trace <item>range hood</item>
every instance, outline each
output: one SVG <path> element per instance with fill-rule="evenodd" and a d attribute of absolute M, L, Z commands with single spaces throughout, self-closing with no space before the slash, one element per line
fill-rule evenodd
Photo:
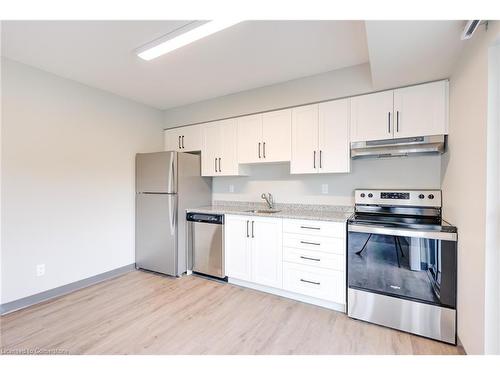
<path fill-rule="evenodd" d="M 372 141 L 352 142 L 351 145 L 351 159 L 369 157 L 376 157 L 380 158 L 391 157 L 398 157 L 422 154 L 442 154 L 445 150 L 445 135 L 438 135 L 434 136 L 427 136 L 393 139 Z"/>

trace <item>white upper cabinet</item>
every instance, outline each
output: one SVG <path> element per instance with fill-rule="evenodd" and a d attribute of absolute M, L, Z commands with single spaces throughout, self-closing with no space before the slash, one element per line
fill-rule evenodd
<path fill-rule="evenodd" d="M 374 140 L 378 140 L 392 138 L 393 122 L 393 90 L 381 92 L 351 98 L 351 142 Z"/>
<path fill-rule="evenodd" d="M 351 142 L 378 140 L 397 138 L 404 138 L 417 136 L 442 135 L 448 133 L 448 81 L 439 81 L 430 83 L 413 86 L 366 95 L 351 98 Z"/>
<path fill-rule="evenodd" d="M 345 173 L 350 171 L 350 150 L 349 146 L 350 128 L 350 98 L 295 108 L 292 112 L 292 157 L 290 169 L 292 174 L 319 173 Z"/>
<path fill-rule="evenodd" d="M 318 154 L 318 139 L 319 135 L 318 122 L 318 104 L 298 107 L 292 109 L 292 154 L 290 166 L 290 172 L 293 174 L 317 173 L 319 165 L 317 165 Z"/>
<path fill-rule="evenodd" d="M 394 113 L 395 119 L 394 138 L 401 138 L 417 136 L 439 135 L 448 133 L 448 81 L 439 81 L 432 83 L 408 87 L 394 90 Z"/>
<path fill-rule="evenodd" d="M 238 141 L 237 145 L 238 159 L 238 163 L 256 163 L 261 161 L 262 157 L 262 114 L 241 117 L 237 119 L 237 131 Z"/>
<path fill-rule="evenodd" d="M 202 145 L 202 125 L 191 125 L 193 126 L 188 126 L 165 130 L 164 133 L 164 137 L 165 151 L 173 151 L 186 152 L 201 151 Z"/>
<path fill-rule="evenodd" d="M 346 173 L 350 171 L 350 99 L 343 99 L 319 104 L 319 173 Z"/>
<path fill-rule="evenodd" d="M 262 127 L 262 137 L 263 145 L 262 154 L 263 158 L 261 160 L 268 162 L 282 162 L 291 160 L 291 138 L 292 116 L 292 109 L 286 109 L 284 110 L 269 112 L 263 114 Z"/>
<path fill-rule="evenodd" d="M 237 146 L 237 128 L 235 119 L 230 119 L 204 124 L 203 129 L 202 164 L 202 176 L 225 176 L 238 175 Z"/>
<path fill-rule="evenodd" d="M 283 110 L 241 117 L 237 119 L 238 127 L 238 163 L 252 163 L 275 162 L 289 161 L 291 152 L 291 109 Z"/>

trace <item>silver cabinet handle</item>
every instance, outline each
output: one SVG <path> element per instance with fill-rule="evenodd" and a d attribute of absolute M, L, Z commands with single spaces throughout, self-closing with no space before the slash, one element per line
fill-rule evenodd
<path fill-rule="evenodd" d="M 300 243 L 305 244 L 320 246 L 322 244 L 318 243 L 305 241 L 300 241 Z"/>
<path fill-rule="evenodd" d="M 178 148 L 181 149 L 181 136 L 178 136 Z"/>
<path fill-rule="evenodd" d="M 254 238 L 254 221 L 252 221 L 251 228 L 252 233 L 251 237 Z"/>
<path fill-rule="evenodd" d="M 247 220 L 246 223 L 246 236 L 248 239 L 249 235 L 249 220 Z"/>
<path fill-rule="evenodd" d="M 391 114 L 392 113 L 388 112 L 388 132 L 390 135 L 391 131 Z"/>
<path fill-rule="evenodd" d="M 299 257 L 302 259 L 303 259 L 315 261 L 319 261 L 321 260 L 317 258 L 313 258 L 302 256 Z"/>
<path fill-rule="evenodd" d="M 313 168 L 316 169 L 316 151 L 314 151 L 313 154 Z"/>
<path fill-rule="evenodd" d="M 317 227 L 303 226 L 299 227 L 302 229 L 308 229 L 319 230 L 322 228 Z"/>
<path fill-rule="evenodd" d="M 217 172 L 217 158 L 215 158 L 215 172 Z"/>
<path fill-rule="evenodd" d="M 258 157 L 261 158 L 261 142 L 259 142 L 258 145 Z"/>
<path fill-rule="evenodd" d="M 397 111 L 396 126 L 396 132 L 399 132 L 399 111 Z"/>
<path fill-rule="evenodd" d="M 319 153 L 319 167 L 321 170 L 322 166 L 322 150 L 320 150 Z"/>
<path fill-rule="evenodd" d="M 320 285 L 320 282 L 308 281 L 310 280 L 302 279 L 301 277 L 300 281 L 303 282 L 312 284 L 316 285 Z"/>
<path fill-rule="evenodd" d="M 184 136 L 183 134 L 181 140 L 182 138 L 182 149 L 186 148 L 184 146 Z"/>
<path fill-rule="evenodd" d="M 267 143 L 263 142 L 263 158 L 266 158 L 266 147 L 265 149 L 266 144 Z"/>
<path fill-rule="evenodd" d="M 220 157 L 218 158 L 219 162 L 219 172 L 221 172 L 221 158 Z"/>

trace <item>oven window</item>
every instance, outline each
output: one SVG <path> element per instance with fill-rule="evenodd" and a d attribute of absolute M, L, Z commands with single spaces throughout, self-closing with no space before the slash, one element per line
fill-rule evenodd
<path fill-rule="evenodd" d="M 433 304 L 455 304 L 456 256 L 456 248 L 455 243 L 439 240 L 389 235 L 349 232 L 348 251 L 348 275 L 349 287 L 417 300 Z M 443 292 L 443 278 L 442 259 L 444 253 L 446 260 L 446 279 Z M 446 250 L 443 254 L 443 243 Z"/>

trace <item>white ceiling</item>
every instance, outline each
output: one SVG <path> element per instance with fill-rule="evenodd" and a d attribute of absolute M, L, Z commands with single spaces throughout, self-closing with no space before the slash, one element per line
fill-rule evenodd
<path fill-rule="evenodd" d="M 449 77 L 456 61 L 465 42 L 460 37 L 464 27 L 464 21 L 366 21 L 366 27 L 370 65 L 372 73 L 372 82 L 375 89 L 402 86 L 414 83 L 436 80 Z"/>
<path fill-rule="evenodd" d="M 102 89 L 161 109 L 165 109 L 284 81 L 368 62 L 366 35 L 363 21 L 246 21 L 151 61 L 143 61 L 134 54 L 135 49 L 187 23 L 189 21 L 3 21 L 2 26 L 2 55 L 6 57 L 94 87 Z"/>
<path fill-rule="evenodd" d="M 246 21 L 151 61 L 143 61 L 134 54 L 135 49 L 184 25 L 190 21 L 2 21 L 2 55 L 6 57 L 103 90 L 161 109 L 166 109 L 263 86 L 369 62 L 374 88 L 386 88 L 449 77 L 453 66 L 465 42 L 460 41 L 460 35 L 465 21 Z"/>

